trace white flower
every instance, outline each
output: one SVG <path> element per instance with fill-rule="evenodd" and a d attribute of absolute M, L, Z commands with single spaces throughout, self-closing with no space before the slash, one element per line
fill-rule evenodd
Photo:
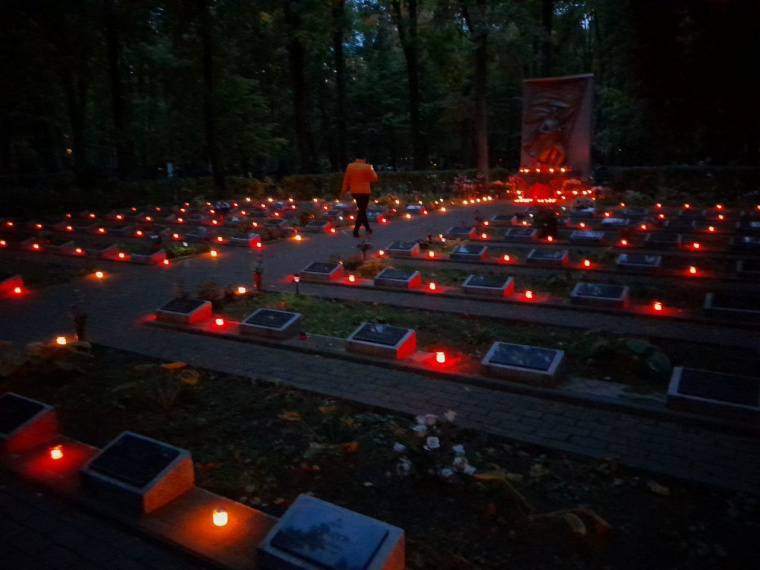
<path fill-rule="evenodd" d="M 425 437 L 425 435 L 427 431 L 427 427 L 423 425 L 418 425 L 413 428 L 412 428 L 418 437 Z"/>
<path fill-rule="evenodd" d="M 427 450 L 432 450 L 439 449 L 440 447 L 440 443 L 439 438 L 431 436 L 427 438 L 426 443 L 427 444 L 423 447 Z"/>
<path fill-rule="evenodd" d="M 396 442 L 393 447 L 393 451 L 398 453 L 402 453 L 406 451 L 406 446 L 403 445 L 403 444 Z"/>
<path fill-rule="evenodd" d="M 453 446 L 452 447 L 452 451 L 458 456 L 463 456 L 465 453 L 463 445 L 455 445 Z"/>
<path fill-rule="evenodd" d="M 448 468 L 445 468 L 440 471 L 440 475 L 445 478 L 448 478 L 452 476 L 453 475 L 453 471 L 452 470 Z"/>
<path fill-rule="evenodd" d="M 420 425 L 425 425 L 426 421 L 425 420 L 425 416 L 421 415 L 417 415 L 415 419 L 417 424 Z"/>
<path fill-rule="evenodd" d="M 469 465 L 464 468 L 464 473 L 468 475 L 471 475 L 475 473 L 476 469 L 475 467 Z"/>
<path fill-rule="evenodd" d="M 424 421 L 425 425 L 429 426 L 433 426 L 436 424 L 437 416 L 438 415 L 432 414 L 426 414 L 424 417 Z"/>
<path fill-rule="evenodd" d="M 448 422 L 453 423 L 455 419 L 457 414 L 454 410 L 449 410 L 443 414 L 445 418 Z"/>

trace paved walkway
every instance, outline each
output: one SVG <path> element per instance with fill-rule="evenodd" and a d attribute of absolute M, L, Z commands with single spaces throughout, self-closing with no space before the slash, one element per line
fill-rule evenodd
<path fill-rule="evenodd" d="M 250 285 L 257 252 L 227 247 L 219 258 L 187 259 L 166 268 L 102 264 L 108 275 L 102 282 L 88 278 L 31 292 L 22 299 L 0 300 L 0 339 L 21 342 L 50 339 L 71 329 L 66 310 L 74 301 L 86 307 L 89 314 L 88 337 L 95 343 L 158 357 L 183 360 L 200 367 L 255 377 L 275 378 L 291 386 L 407 414 L 438 413 L 451 409 L 457 411 L 459 425 L 519 441 L 591 457 L 617 455 L 623 464 L 665 476 L 678 477 L 760 495 L 760 439 L 669 419 L 659 419 L 521 394 L 491 390 L 379 366 L 343 361 L 333 364 L 319 356 L 142 326 L 139 319 L 171 299 L 179 287 L 195 292 L 200 283 L 211 281 L 224 285 Z M 345 256 L 359 251 L 349 233 L 314 236 L 301 243 L 290 241 L 268 245 L 263 251 L 265 287 L 269 289 L 293 290 L 287 278 L 313 261 L 326 261 L 334 254 Z M 472 221 L 476 208 L 461 208 L 451 213 L 394 222 L 387 227 L 376 227 L 373 242 L 380 249 L 395 239 L 415 239 Z M 729 344 L 757 347 L 757 333 L 721 329 L 720 336 Z M 0 481 L 5 488 L 2 501 L 35 502 L 34 495 L 19 489 L 18 484 L 7 478 Z M 20 561 L 31 555 L 15 539 L 6 537 L 2 546 Z M 26 531 L 52 543 L 66 524 Z M 568 317 L 577 322 L 577 312 L 559 311 L 546 321 L 566 325 Z M 93 560 L 96 568 L 129 563 L 121 556 L 108 560 Z M 504 208 L 504 203 L 478 207 L 482 216 L 489 217 Z M 478 312 L 478 302 L 459 302 L 461 311 Z M 514 313 L 506 318 L 538 319 L 538 313 Z M 77 561 L 76 539 L 64 546 Z M 398 295 L 421 307 L 424 297 Z M 664 330 L 665 323 L 654 323 L 651 334 Z M 593 319 L 583 326 L 600 328 Z M 365 292 L 353 292 L 356 298 L 364 298 Z M 138 557 L 134 563 L 149 564 Z M 67 567 L 82 568 L 73 562 Z"/>

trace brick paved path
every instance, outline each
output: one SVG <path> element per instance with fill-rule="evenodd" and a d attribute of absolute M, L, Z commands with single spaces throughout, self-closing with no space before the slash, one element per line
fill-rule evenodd
<path fill-rule="evenodd" d="M 74 301 L 86 307 L 89 313 L 88 337 L 95 343 L 157 357 L 182 360 L 200 367 L 257 377 L 276 377 L 286 385 L 408 414 L 439 413 L 449 409 L 457 411 L 460 425 L 516 440 L 592 457 L 616 454 L 624 465 L 760 495 L 760 438 L 678 421 L 677 415 L 645 416 L 528 395 L 487 389 L 368 364 L 328 360 L 319 356 L 141 326 L 140 319 L 172 298 L 178 284 L 193 292 L 204 280 L 226 285 L 250 285 L 256 252 L 228 247 L 218 259 L 205 258 L 184 260 L 165 268 L 102 264 L 109 276 L 103 281 L 87 279 L 34 291 L 22 299 L 0 300 L 0 339 L 24 342 L 49 339 L 71 329 L 66 310 Z M 723 328 L 717 333 L 709 328 L 665 322 L 635 322 L 629 319 L 610 319 L 603 315 L 551 310 L 533 311 L 516 305 L 499 305 L 497 316 L 566 325 L 569 318 L 578 326 L 630 332 L 626 327 L 643 326 L 652 334 L 756 348 L 759 340 L 756 331 Z M 331 254 L 357 254 L 357 242 L 345 231 L 336 236 L 309 236 L 303 244 L 290 241 L 268 245 L 264 250 L 264 282 L 267 289 L 291 290 L 287 277 L 314 261 L 327 261 Z M 413 240 L 473 220 L 474 209 L 464 210 L 405 221 L 395 221 L 387 227 L 376 227 L 373 242 L 378 249 L 395 239 Z M 497 305 L 439 299 L 390 293 L 382 298 L 394 303 L 493 316 Z M 303 290 L 367 300 L 369 292 L 305 285 Z M 504 208 L 503 203 L 480 207 L 480 214 L 487 218 Z M 14 500 L 16 489 L 12 481 L 5 480 L 4 501 Z M 17 546 L 5 544 L 19 560 L 30 554 Z M 50 540 L 42 530 L 38 528 L 41 539 Z"/>

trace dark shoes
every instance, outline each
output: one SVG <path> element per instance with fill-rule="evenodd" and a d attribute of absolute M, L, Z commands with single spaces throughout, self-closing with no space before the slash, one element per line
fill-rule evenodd
<path fill-rule="evenodd" d="M 355 231 L 354 233 L 353 231 L 353 236 L 354 238 L 358 238 L 360 237 L 359 233 Z"/>

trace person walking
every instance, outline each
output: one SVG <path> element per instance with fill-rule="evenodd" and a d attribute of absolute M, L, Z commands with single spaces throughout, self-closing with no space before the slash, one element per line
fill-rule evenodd
<path fill-rule="evenodd" d="M 370 197 L 370 183 L 377 182 L 378 177 L 372 165 L 366 163 L 366 154 L 362 153 L 357 153 L 354 162 L 349 164 L 346 169 L 340 194 L 341 199 L 348 190 L 355 201 L 358 209 L 353 232 L 353 236 L 358 238 L 360 227 L 364 225 L 367 235 L 371 234 L 373 230 L 369 226 L 367 215 L 367 209 Z"/>

